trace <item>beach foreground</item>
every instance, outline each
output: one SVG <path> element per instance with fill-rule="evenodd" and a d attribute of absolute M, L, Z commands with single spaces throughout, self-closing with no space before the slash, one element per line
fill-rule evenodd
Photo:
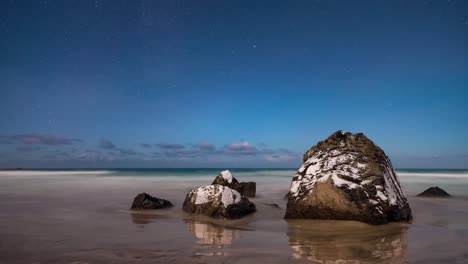
<path fill-rule="evenodd" d="M 111 171 L 0 171 L 0 263 L 249 263 L 259 262 L 272 263 L 468 263 L 468 175 L 463 174 L 431 173 L 398 173 L 410 203 L 414 217 L 413 224 L 397 223 L 377 226 L 351 221 L 283 220 L 286 201 L 282 199 L 288 190 L 293 170 L 232 171 L 240 181 L 257 181 L 257 197 L 249 199 L 257 205 L 257 212 L 238 220 L 218 220 L 188 215 L 181 210 L 185 195 L 190 189 L 211 183 L 217 173 L 209 171 L 189 172 L 164 172 L 139 174 L 132 171 L 119 172 Z M 131 211 L 129 208 L 135 195 L 144 192 L 169 200 L 174 204 L 173 208 L 154 211 Z M 418 193 L 436 184 L 455 196 L 451 199 L 435 199 L 414 197 Z M 279 204 L 279 209 L 267 204 Z"/>

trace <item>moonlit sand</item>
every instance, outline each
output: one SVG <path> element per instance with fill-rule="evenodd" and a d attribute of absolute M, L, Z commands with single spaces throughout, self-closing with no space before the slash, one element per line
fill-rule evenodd
<path fill-rule="evenodd" d="M 257 212 L 238 220 L 218 220 L 191 216 L 183 212 L 181 208 L 185 196 L 191 189 L 211 183 L 220 170 L 171 170 L 29 171 L 0 171 L 0 263 L 232 263 L 468 263 L 468 171 L 398 171 L 398 175 L 409 200 L 414 216 L 413 224 L 398 223 L 376 226 L 350 221 L 283 220 L 286 202 L 283 198 L 290 186 L 293 170 L 234 170 L 230 170 L 239 181 L 257 181 L 257 197 L 249 199 L 257 205 Z M 154 211 L 131 211 L 129 208 L 135 195 L 142 192 L 170 200 L 174 204 L 173 208 Z M 453 195 L 452 199 L 418 198 L 414 196 L 431 186 L 437 185 Z M 270 204 L 279 204 L 279 209 Z"/>

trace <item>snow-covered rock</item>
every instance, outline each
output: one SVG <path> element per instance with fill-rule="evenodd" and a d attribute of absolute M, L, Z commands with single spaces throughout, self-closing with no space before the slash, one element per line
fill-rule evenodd
<path fill-rule="evenodd" d="M 254 182 L 240 182 L 235 178 L 233 177 L 232 173 L 228 170 L 224 170 L 217 175 L 212 184 L 217 184 L 221 185 L 226 186 L 237 191 L 243 195 L 247 197 L 255 197 L 256 191 L 256 183 Z"/>
<path fill-rule="evenodd" d="M 385 155 L 384 151 L 377 146 L 362 133 L 353 134 L 348 132 L 338 131 L 325 140 L 320 142 L 304 154 L 303 164 L 293 177 L 288 195 L 288 200 L 285 218 L 337 219 L 344 220 L 355 220 L 375 224 L 380 224 L 392 221 L 408 221 L 412 219 L 411 210 L 389 158 Z"/>
<path fill-rule="evenodd" d="M 225 186 L 217 184 L 203 186 L 189 192 L 186 197 L 183 206 L 184 211 L 191 213 L 206 215 L 212 217 L 239 218 L 255 211 L 255 205 L 237 191 Z"/>

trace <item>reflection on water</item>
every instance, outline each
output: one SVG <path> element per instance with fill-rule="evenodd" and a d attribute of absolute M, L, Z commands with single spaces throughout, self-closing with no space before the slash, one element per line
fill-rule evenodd
<path fill-rule="evenodd" d="M 217 225 L 207 222 L 191 221 L 187 221 L 187 226 L 189 231 L 195 234 L 197 241 L 197 245 L 195 249 L 200 249 L 203 251 L 196 253 L 200 255 L 217 256 L 223 256 L 227 255 L 223 249 L 227 246 L 231 244 L 236 239 L 240 237 L 240 230 L 234 228 Z"/>
<path fill-rule="evenodd" d="M 168 218 L 167 216 L 155 214 L 140 212 L 136 213 L 131 213 L 131 217 L 132 221 L 134 224 L 143 225 L 148 224 L 157 220 L 160 219 Z"/>
<path fill-rule="evenodd" d="M 296 259 L 311 261 L 315 263 L 398 263 L 404 263 L 406 259 L 407 243 L 407 230 L 408 226 L 404 224 L 391 224 L 380 226 L 374 226 L 352 221 L 331 221 L 309 220 L 288 220 L 288 231 L 289 241 L 293 252 L 292 256 Z"/>

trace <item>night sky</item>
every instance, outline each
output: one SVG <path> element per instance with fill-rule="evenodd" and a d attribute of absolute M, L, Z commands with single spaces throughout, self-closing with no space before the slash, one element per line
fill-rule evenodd
<path fill-rule="evenodd" d="M 468 7 L 468 1 L 236 1 L 62 0 L 23 1 L 4 0 L 0 2 L 0 168 L 87 167 L 297 167 L 305 150 L 339 129 L 364 133 L 385 150 L 398 168 L 468 168 Z"/>

